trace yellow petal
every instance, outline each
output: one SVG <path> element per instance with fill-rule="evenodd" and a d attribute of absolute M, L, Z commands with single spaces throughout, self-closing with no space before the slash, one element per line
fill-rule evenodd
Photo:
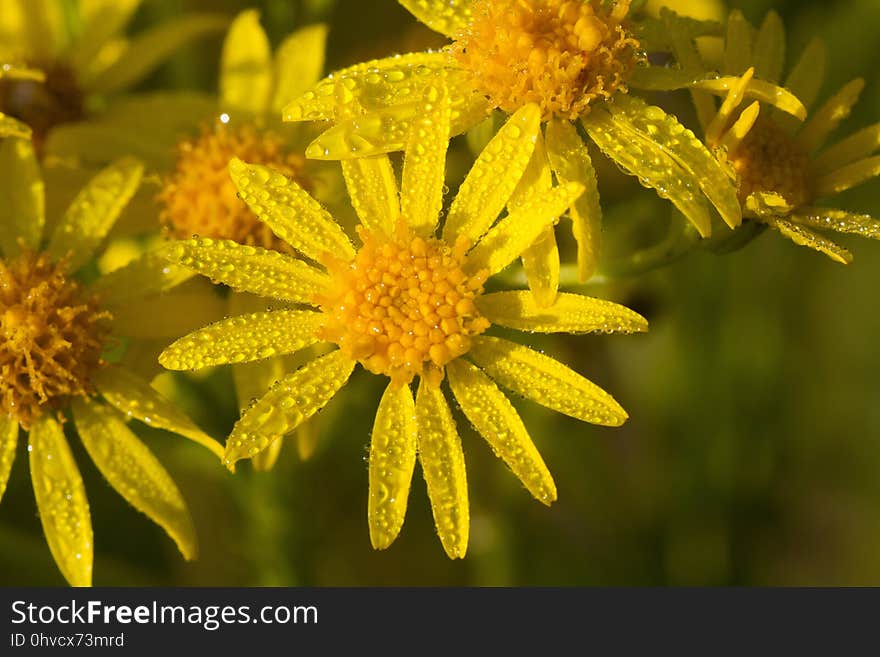
<path fill-rule="evenodd" d="M 866 158 L 845 166 L 837 170 L 819 177 L 815 183 L 815 193 L 820 197 L 838 193 L 856 186 L 880 174 L 880 156 Z"/>
<path fill-rule="evenodd" d="M 272 83 L 271 51 L 268 38 L 259 21 L 259 12 L 253 9 L 240 12 L 233 21 L 225 38 L 221 55 L 219 88 L 221 108 L 227 111 L 241 111 L 254 115 L 262 114 L 267 110 Z"/>
<path fill-rule="evenodd" d="M 130 41 L 129 45 L 118 59 L 91 79 L 82 82 L 89 92 L 107 94 L 129 88 L 135 85 L 180 48 L 188 43 L 225 29 L 229 22 L 225 16 L 193 13 L 177 17 L 140 33 Z"/>
<path fill-rule="evenodd" d="M 313 260 L 319 261 L 328 253 L 335 258 L 349 260 L 353 259 L 355 251 L 348 237 L 327 211 L 297 183 L 265 166 L 245 163 L 234 157 L 229 164 L 229 171 L 241 197 L 255 214 L 279 237 Z"/>
<path fill-rule="evenodd" d="M 792 93 L 801 100 L 804 106 L 808 109 L 812 106 L 818 96 L 823 81 L 826 64 L 826 47 L 821 38 L 815 37 L 805 48 L 798 61 L 789 73 L 784 86 Z"/>
<path fill-rule="evenodd" d="M 224 364 L 249 362 L 295 352 L 318 341 L 317 333 L 325 320 L 323 313 L 306 310 L 274 310 L 267 312 L 254 313 L 222 320 L 181 338 L 165 349 L 160 358 L 160 363 L 169 370 L 195 370 Z"/>
<path fill-rule="evenodd" d="M 48 248 L 50 255 L 57 260 L 69 256 L 68 269 L 74 272 L 90 260 L 141 183 L 144 169 L 140 162 L 132 158 L 123 158 L 110 165 L 93 177 L 74 199 L 62 220 L 54 230 Z"/>
<path fill-rule="evenodd" d="M 19 239 L 23 240 L 26 247 L 36 248 L 40 243 L 45 222 L 45 208 L 44 185 L 34 151 L 30 140 L 12 138 L 4 139 L 0 145 L 0 215 L 0 248 L 7 257 L 19 253 Z"/>
<path fill-rule="evenodd" d="M 149 252 L 126 265 L 101 276 L 92 286 L 92 290 L 98 294 L 103 305 L 110 306 L 127 303 L 133 296 L 148 296 L 168 290 L 193 277 L 193 271 L 186 267 L 172 263 L 161 253 Z"/>
<path fill-rule="evenodd" d="M 326 288 L 329 278 L 326 274 L 299 260 L 275 251 L 239 244 L 230 240 L 214 240 L 207 237 L 170 243 L 162 252 L 172 263 L 181 265 L 237 290 L 299 303 L 313 303 L 314 296 Z"/>
<path fill-rule="evenodd" d="M 409 492 L 416 456 L 418 428 L 414 401 L 409 386 L 390 383 L 381 399 L 374 423 L 370 447 L 368 515 L 371 542 L 374 549 L 386 549 L 396 539 L 404 522 Z"/>
<path fill-rule="evenodd" d="M 279 113 L 290 102 L 302 94 L 319 80 L 324 68 L 327 28 L 325 24 L 315 24 L 299 29 L 284 40 L 276 51 L 274 70 L 275 89 L 273 93 L 272 112 Z"/>
<path fill-rule="evenodd" d="M 0 500 L 2 500 L 8 481 L 12 465 L 15 457 L 19 428 L 18 422 L 10 416 L 0 416 Z"/>
<path fill-rule="evenodd" d="M 820 175 L 828 173 L 871 155 L 880 148 L 880 122 L 860 130 L 826 149 L 812 162 L 812 170 Z"/>
<path fill-rule="evenodd" d="M 93 538 L 88 501 L 82 479 L 62 429 L 56 420 L 47 414 L 36 421 L 30 428 L 28 449 L 32 483 L 41 521 L 48 545 L 57 565 L 69 584 L 73 586 L 92 586 Z"/>
<path fill-rule="evenodd" d="M 583 184 L 585 191 L 571 207 L 570 214 L 573 224 L 573 234 L 578 246 L 578 277 L 581 282 L 585 282 L 596 272 L 601 244 L 602 215 L 595 171 L 588 150 L 572 124 L 566 121 L 553 120 L 548 123 L 546 130 L 547 150 L 551 166 L 559 181 L 563 183 L 571 181 Z"/>
<path fill-rule="evenodd" d="M 781 18 L 777 12 L 770 10 L 765 17 L 757 36 L 754 47 L 753 60 L 757 77 L 776 84 L 780 79 L 784 65 L 785 53 L 785 30 Z"/>
<path fill-rule="evenodd" d="M 412 120 L 405 147 L 400 196 L 401 214 L 414 231 L 423 235 L 432 235 L 437 225 L 442 204 L 446 165 L 446 155 L 450 134 L 450 102 L 447 90 L 441 86 L 429 85 L 420 101 L 417 116 Z"/>
<path fill-rule="evenodd" d="M 602 389 L 556 360 L 523 346 L 496 337 L 480 336 L 474 339 L 468 356 L 491 377 L 503 386 L 550 409 L 589 423 L 607 426 L 619 426 L 625 422 L 628 416 L 616 401 Z"/>
<path fill-rule="evenodd" d="M 627 333 L 642 332 L 648 330 L 648 322 L 639 314 L 621 305 L 605 300 L 569 293 L 560 293 L 553 304 L 545 307 L 538 304 L 530 293 L 522 291 L 506 291 L 483 295 L 477 299 L 477 305 L 481 313 L 493 323 L 522 331 L 545 333 Z"/>
<path fill-rule="evenodd" d="M 188 509 L 174 481 L 155 456 L 130 430 L 117 412 L 97 402 L 82 398 L 73 402 L 75 423 L 81 439 L 94 463 L 115 490 L 133 506 L 163 528 L 174 541 L 186 560 L 196 559 L 198 550 L 196 534 Z"/>
<path fill-rule="evenodd" d="M 467 549 L 469 534 L 469 505 L 464 457 L 460 441 L 451 412 L 441 389 L 427 384 L 422 379 L 418 389 L 415 408 L 418 428 L 418 457 L 427 486 L 436 528 L 445 552 L 451 559 L 464 558 Z"/>
<path fill-rule="evenodd" d="M 77 40 L 76 46 L 70 53 L 71 62 L 75 70 L 80 74 L 87 72 L 104 47 L 122 33 L 136 11 L 141 4 L 141 0 L 89 0 L 79 2 L 82 30 Z"/>
<path fill-rule="evenodd" d="M 755 69 L 751 66 L 741 77 L 738 83 L 732 86 L 715 116 L 707 127 L 705 133 L 705 143 L 711 146 L 719 143 L 723 134 L 727 131 L 733 119 L 734 113 L 742 103 L 746 89 L 753 78 Z"/>
<path fill-rule="evenodd" d="M 284 445 L 285 439 L 280 438 L 271 443 L 269 447 L 255 455 L 251 460 L 253 469 L 258 472 L 270 472 L 276 465 Z M 307 425 L 303 425 L 296 430 L 299 434 Z"/>
<path fill-rule="evenodd" d="M 583 191 L 583 186 L 578 183 L 570 182 L 538 194 L 497 223 L 468 254 L 466 265 L 470 271 L 488 270 L 490 275 L 499 272 L 525 251 L 575 200 Z"/>
<path fill-rule="evenodd" d="M 207 448 L 220 458 L 224 455 L 222 446 L 204 432 L 185 414 L 144 380 L 122 367 L 115 365 L 107 365 L 93 375 L 93 382 L 98 391 L 107 402 L 127 417 L 136 419 L 151 427 L 166 430 L 187 438 Z"/>
<path fill-rule="evenodd" d="M 754 36 L 754 29 L 748 22 L 740 10 L 736 9 L 730 12 L 727 23 L 727 29 L 724 56 L 723 71 L 726 75 L 741 76 L 753 62 L 752 47 Z"/>
<path fill-rule="evenodd" d="M 30 140 L 32 136 L 32 131 L 29 126 L 15 119 L 0 112 L 0 138 L 4 138 L 12 137 L 26 140 Z"/>
<path fill-rule="evenodd" d="M 798 144 L 806 152 L 812 152 L 822 147 L 831 133 L 835 130 L 842 120 L 848 117 L 864 88 L 865 82 L 861 77 L 851 81 L 845 85 L 817 111 L 813 113 L 796 138 Z"/>
<path fill-rule="evenodd" d="M 24 34 L 27 46 L 27 55 L 39 61 L 50 61 L 59 56 L 69 45 L 69 33 L 64 6 L 56 0 L 28 0 L 11 3 L 7 0 L 4 4 L 4 13 L 10 10 L 10 5 L 20 4 L 20 9 L 22 21 L 20 28 Z"/>
<path fill-rule="evenodd" d="M 540 306 L 547 306 L 553 303 L 557 296 L 560 277 L 560 258 L 554 228 L 549 226 L 542 233 L 522 254 L 522 263 L 531 294 Z"/>
<path fill-rule="evenodd" d="M 853 259 L 851 253 L 828 239 L 806 228 L 781 217 L 766 217 L 761 220 L 798 245 L 807 247 L 819 252 L 823 253 L 833 260 L 842 264 L 849 264 Z"/>
<path fill-rule="evenodd" d="M 418 20 L 432 29 L 447 36 L 453 36 L 468 26 L 471 19 L 471 0 L 399 0 L 400 4 L 413 14 Z"/>
<path fill-rule="evenodd" d="M 552 477 L 514 407 L 504 393 L 478 368 L 462 359 L 457 359 L 449 364 L 447 369 L 450 386 L 462 410 L 477 430 L 488 442 L 497 456 L 502 459 L 536 499 L 548 506 L 557 499 L 557 491 Z"/>
<path fill-rule="evenodd" d="M 792 221 L 805 226 L 822 230 L 831 230 L 842 233 L 852 234 L 871 239 L 880 239 L 880 220 L 868 215 L 854 214 L 843 210 L 811 207 L 802 209 L 790 217 Z"/>
<path fill-rule="evenodd" d="M 355 210 L 362 224 L 371 231 L 392 235 L 395 222 L 400 215 L 398 190 L 391 162 L 386 154 L 341 161 L 342 169 L 352 206 Z"/>
<path fill-rule="evenodd" d="M 457 195 L 451 205 L 443 231 L 444 239 L 452 244 L 458 236 L 465 236 L 472 242 L 477 241 L 492 225 L 512 195 L 530 162 L 540 127 L 540 111 L 536 104 L 527 104 L 515 112 L 489 142 L 479 155 L 460 187 Z"/>
<path fill-rule="evenodd" d="M 762 80 L 752 79 L 746 88 L 744 95 L 748 98 L 755 99 L 772 106 L 799 120 L 803 121 L 806 117 L 806 109 L 799 99 L 786 89 Z M 740 77 L 729 76 L 696 81 L 692 87 L 705 90 L 717 95 L 725 95 L 740 81 Z"/>
<path fill-rule="evenodd" d="M 264 396 L 247 410 L 233 428 L 226 445 L 225 462 L 230 469 L 237 460 L 254 456 L 297 427 L 323 408 L 346 382 L 356 363 L 337 349 L 329 354 L 312 361 L 276 383 Z"/>
<path fill-rule="evenodd" d="M 730 128 L 724 133 L 719 142 L 719 147 L 726 149 L 726 153 L 735 153 L 757 120 L 760 110 L 760 101 L 755 101 L 741 112 L 740 115 Z"/>

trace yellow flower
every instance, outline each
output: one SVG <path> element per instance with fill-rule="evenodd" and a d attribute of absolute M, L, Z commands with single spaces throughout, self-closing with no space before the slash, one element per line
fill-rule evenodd
<path fill-rule="evenodd" d="M 196 557 L 196 536 L 188 510 L 173 480 L 156 458 L 126 425 L 129 418 L 137 419 L 153 427 L 174 431 L 222 455 L 221 447 L 140 378 L 111 358 L 129 339 L 117 315 L 129 298 L 157 293 L 187 277 L 189 272 L 153 257 L 140 260 L 89 285 L 75 275 L 90 262 L 110 228 L 140 183 L 144 167 L 134 159 L 121 159 L 96 175 L 74 200 L 44 246 L 44 187 L 31 141 L 9 138 L 0 143 L 0 200 L 0 406 L 0 497 L 6 487 L 20 431 L 26 431 L 32 482 L 43 528 L 50 550 L 64 577 L 74 586 L 92 584 L 93 544 L 90 514 L 83 483 L 62 428 L 69 412 L 89 456 L 114 488 L 135 507 L 166 530 L 187 560 Z"/>
<path fill-rule="evenodd" d="M 114 94 L 134 86 L 180 47 L 193 40 L 223 29 L 227 22 L 223 17 L 207 14 L 190 14 L 150 29 L 130 39 L 123 32 L 140 4 L 140 0 L 98 3 L 87 0 L 64 2 L 57 0 L 6 0 L 0 13 L 0 65 L 21 64 L 43 71 L 44 79 L 0 79 L 0 112 L 16 117 L 31 127 L 39 150 L 50 130 L 56 125 L 82 119 L 90 113 L 97 99 Z"/>
<path fill-rule="evenodd" d="M 438 233 L 452 102 L 443 87 L 428 86 L 407 137 L 400 190 L 387 154 L 349 161 L 346 176 L 349 193 L 360 220 L 361 247 L 356 248 L 330 214 L 300 186 L 268 168 L 233 160 L 229 168 L 241 195 L 256 214 L 305 259 L 229 241 L 200 238 L 167 245 L 169 259 L 234 288 L 285 302 L 291 307 L 226 319 L 178 340 L 159 357 L 165 368 L 180 370 L 251 361 L 296 351 L 322 341 L 338 347 L 283 378 L 244 412 L 227 439 L 225 461 L 231 468 L 238 460 L 253 457 L 318 412 L 348 380 L 356 364 L 390 379 L 374 421 L 369 471 L 369 524 L 373 547 L 388 548 L 402 527 L 414 464 L 418 457 L 427 483 L 437 529 L 448 556 L 463 558 L 468 543 L 469 516 L 464 454 L 442 387 L 443 379 L 472 423 L 536 498 L 549 505 L 556 497 L 555 485 L 512 404 L 495 383 L 557 411 L 591 423 L 617 427 L 628 418 L 625 412 L 609 394 L 562 364 L 527 347 L 486 333 L 491 325 L 542 333 L 630 332 L 646 330 L 646 320 L 620 305 L 575 294 L 561 294 L 551 306 L 540 309 L 528 291 L 484 292 L 485 280 L 511 264 L 584 190 L 576 181 L 553 186 L 548 176 L 522 175 L 538 139 L 540 108 L 531 103 L 518 110 L 481 153 L 449 209 L 443 229 Z M 409 385 L 419 378 L 415 400 Z M 496 222 L 506 205 L 509 213 Z"/>
<path fill-rule="evenodd" d="M 452 38 L 452 44 L 441 51 L 400 55 L 360 64 L 330 75 L 284 108 L 285 121 L 332 120 L 336 123 L 310 145 L 305 155 L 320 159 L 352 159 L 401 149 L 415 116 L 416 101 L 426 85 L 443 81 L 452 93 L 452 135 L 469 130 L 496 109 L 510 114 L 530 103 L 536 104 L 545 127 L 535 152 L 549 154 L 545 175 L 582 184 L 588 190 L 570 208 L 573 232 L 578 245 L 578 275 L 583 282 L 595 272 L 600 244 L 601 214 L 595 174 L 589 153 L 573 122 L 578 121 L 592 141 L 622 169 L 678 207 L 704 237 L 711 233 L 709 204 L 715 207 L 728 225 L 735 228 L 742 219 L 733 184 L 703 144 L 671 115 L 626 93 L 630 78 L 639 68 L 641 46 L 627 23 L 630 1 L 565 0 L 399 0 L 424 24 Z M 529 283 L 540 304 L 552 303 L 558 283 L 558 255 L 552 229 L 525 254 Z"/>

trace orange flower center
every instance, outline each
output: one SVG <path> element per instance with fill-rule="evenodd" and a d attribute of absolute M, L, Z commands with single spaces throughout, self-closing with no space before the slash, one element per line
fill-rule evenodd
<path fill-rule="evenodd" d="M 25 429 L 47 408 L 57 407 L 69 397 L 86 395 L 89 391 L 89 377 L 102 363 L 101 354 L 107 342 L 109 313 L 99 309 L 96 299 L 87 297 L 78 283 L 66 277 L 60 264 L 52 263 L 47 255 L 27 252 L 12 261 L 0 261 L 0 411 L 16 418 Z"/>
<path fill-rule="evenodd" d="M 487 275 L 485 271 L 468 275 L 462 268 L 469 245 L 466 239 L 461 239 L 451 246 L 440 240 L 414 236 L 401 222 L 394 237 L 361 231 L 363 245 L 352 262 L 329 264 L 333 282 L 330 290 L 316 300 L 327 317 L 320 338 L 336 343 L 344 352 L 360 362 L 371 372 L 388 376 L 396 383 L 407 384 L 417 375 L 436 386 L 442 381 L 444 365 L 469 351 L 472 337 L 485 331 L 490 323 L 476 311 L 475 300 L 482 292 Z"/>
<path fill-rule="evenodd" d="M 472 23 L 456 40 L 452 49 L 453 55 L 462 67 L 471 72 L 474 85 L 497 107 L 509 113 L 530 102 L 540 105 L 545 121 L 556 116 L 573 120 L 585 114 L 595 99 L 606 99 L 619 90 L 625 91 L 625 81 L 638 58 L 639 44 L 621 25 L 629 9 L 629 0 L 618 1 L 610 9 L 598 0 L 477 0 L 474 5 Z"/>
<path fill-rule="evenodd" d="M 227 169 L 230 159 L 237 157 L 249 163 L 265 165 L 293 179 L 308 189 L 309 185 L 304 178 L 305 158 L 299 155 L 284 151 L 280 137 L 271 132 L 261 131 L 249 123 L 235 129 L 219 122 L 212 128 L 205 128 L 197 139 L 185 139 L 178 146 L 178 156 L 175 170 L 166 179 L 162 190 L 157 197 L 162 207 L 160 220 L 170 235 L 178 239 L 186 239 L 195 235 L 217 239 L 229 239 L 244 244 L 288 252 L 291 248 L 274 235 L 267 225 L 260 221 L 239 197 Z"/>

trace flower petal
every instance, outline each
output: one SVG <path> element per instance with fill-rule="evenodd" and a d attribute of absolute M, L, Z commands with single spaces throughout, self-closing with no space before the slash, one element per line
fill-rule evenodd
<path fill-rule="evenodd" d="M 91 586 L 93 563 L 93 538 L 89 507 L 82 479 L 61 426 L 51 415 L 45 414 L 30 427 L 28 448 L 32 483 L 43 529 L 51 552 L 60 570 L 71 586 Z"/>
<path fill-rule="evenodd" d="M 325 406 L 346 382 L 354 369 L 355 362 L 340 351 L 336 350 L 310 362 L 295 372 L 286 376 L 245 412 L 233 428 L 226 445 L 225 463 L 231 469 L 235 462 L 241 459 L 251 457 L 270 446 L 270 444 L 296 428 Z"/>
<path fill-rule="evenodd" d="M 390 383 L 381 399 L 374 422 L 370 448 L 368 514 L 371 542 L 374 549 L 386 549 L 398 536 L 404 521 L 412 476 L 416 458 L 418 428 L 414 401 L 409 386 Z"/>
<path fill-rule="evenodd" d="M 479 155 L 468 173 L 451 205 L 443 231 L 444 240 L 451 243 L 459 236 L 464 236 L 475 243 L 492 225 L 512 195 L 529 164 L 540 128 L 540 111 L 537 105 L 527 104 L 514 113 L 489 142 Z"/>
<path fill-rule="evenodd" d="M 715 116 L 706 128 L 705 133 L 705 143 L 711 146 L 719 143 L 723 134 L 727 131 L 733 120 L 734 114 L 741 104 L 747 87 L 753 78 L 755 71 L 754 67 L 750 67 L 731 88 L 728 92 Z"/>
<path fill-rule="evenodd" d="M 550 409 L 589 423 L 607 426 L 620 426 L 627 420 L 627 414 L 609 394 L 588 380 L 559 362 L 527 347 L 495 337 L 480 336 L 473 339 L 469 357 L 491 377 L 503 386 Z"/>
<path fill-rule="evenodd" d="M 226 301 L 210 289 L 206 290 L 200 287 L 195 290 L 174 290 L 173 292 L 130 301 L 113 309 L 111 322 L 113 335 L 150 340 L 175 338 L 218 320 L 226 314 Z M 211 288 L 207 280 L 200 280 L 206 288 Z"/>
<path fill-rule="evenodd" d="M 317 333 L 324 321 L 324 314 L 309 310 L 274 310 L 267 312 L 258 312 L 222 320 L 179 339 L 164 350 L 160 357 L 160 363 L 169 370 L 195 370 L 224 364 L 249 362 L 292 353 L 319 341 Z"/>
<path fill-rule="evenodd" d="M 79 2 L 80 16 L 82 30 L 76 41 L 76 46 L 69 54 L 74 69 L 80 75 L 86 73 L 93 64 L 103 48 L 123 33 L 130 20 L 141 4 L 141 0 L 88 0 Z"/>
<path fill-rule="evenodd" d="M 89 181 L 72 202 L 60 223 L 56 226 L 48 246 L 48 252 L 56 260 L 69 256 L 67 266 L 70 271 L 76 271 L 90 260 L 141 183 L 144 170 L 142 163 L 132 158 L 122 158 L 102 170 Z"/>
<path fill-rule="evenodd" d="M 287 103 L 301 95 L 310 87 L 317 83 L 324 69 L 326 42 L 328 27 L 323 24 L 314 24 L 300 29 L 286 38 L 277 49 L 274 66 L 274 76 L 275 86 L 273 94 L 272 111 L 279 114 Z"/>
<path fill-rule="evenodd" d="M 44 185 L 31 141 L 22 139 L 10 138 L 0 142 L 0 188 L 0 249 L 7 257 L 19 253 L 18 239 L 22 239 L 26 247 L 36 248 L 40 243 L 45 222 L 45 208 Z"/>
<path fill-rule="evenodd" d="M 734 153 L 748 134 L 755 123 L 758 117 L 760 110 L 760 101 L 755 101 L 744 109 L 736 120 L 730 127 L 721 137 L 718 145 L 729 153 Z"/>
<path fill-rule="evenodd" d="M 506 291 L 483 295 L 477 299 L 477 306 L 481 313 L 494 324 L 523 331 L 542 333 L 631 333 L 647 331 L 649 323 L 642 316 L 626 307 L 609 301 L 571 293 L 560 293 L 551 306 L 540 306 L 530 293 L 523 291 Z"/>
<path fill-rule="evenodd" d="M 570 182 L 538 194 L 497 223 L 468 254 L 466 265 L 472 273 L 487 268 L 490 275 L 499 272 L 519 256 L 542 234 L 545 229 L 557 220 L 584 190 L 583 186 L 578 183 Z"/>
<path fill-rule="evenodd" d="M 856 186 L 880 174 L 880 156 L 873 156 L 855 162 L 818 178 L 815 183 L 815 193 L 820 197 L 838 193 Z"/>
<path fill-rule="evenodd" d="M 799 99 L 807 109 L 811 108 L 819 93 L 824 77 L 827 57 L 825 44 L 821 38 L 817 37 L 810 41 L 802 53 L 798 61 L 789 73 L 784 86 Z"/>
<path fill-rule="evenodd" d="M 104 405 L 85 398 L 73 401 L 74 419 L 79 435 L 92 460 L 114 489 L 133 506 L 163 528 L 174 541 L 184 558 L 189 561 L 196 558 L 198 550 L 195 529 L 187 507 L 174 481 L 152 452 L 134 435 L 117 412 Z"/>
<path fill-rule="evenodd" d="M 229 164 L 229 171 L 241 197 L 255 214 L 279 237 L 311 259 L 317 261 L 328 254 L 340 259 L 351 260 L 355 254 L 354 248 L 343 230 L 320 204 L 295 182 L 265 166 L 245 163 L 234 157 Z"/>
<path fill-rule="evenodd" d="M 727 28 L 724 55 L 723 71 L 726 75 L 739 76 L 754 62 L 752 47 L 755 36 L 754 29 L 748 22 L 740 10 L 736 9 L 731 11 L 727 21 Z"/>
<path fill-rule="evenodd" d="M 352 206 L 355 210 L 362 224 L 370 231 L 392 235 L 395 223 L 400 214 L 399 194 L 393 169 L 387 154 L 341 161 L 342 169 Z"/>
<path fill-rule="evenodd" d="M 17 421 L 10 416 L 0 416 L 0 500 L 2 500 L 8 481 L 12 465 L 14 461 L 19 431 L 19 425 Z"/>
<path fill-rule="evenodd" d="M 811 207 L 798 210 L 797 214 L 791 216 L 792 221 L 805 226 L 822 230 L 831 230 L 841 233 L 852 234 L 871 239 L 880 239 L 880 220 L 868 215 L 854 214 L 843 210 Z"/>
<path fill-rule="evenodd" d="M 273 78 L 271 49 L 268 38 L 259 21 L 259 14 L 257 10 L 250 9 L 239 13 L 230 26 L 223 44 L 220 66 L 220 75 L 219 86 L 221 107 L 228 112 L 238 110 L 254 115 L 262 114 L 267 110 Z"/>
<path fill-rule="evenodd" d="M 124 266 L 103 275 L 90 288 L 99 295 L 103 305 L 110 306 L 127 303 L 133 297 L 144 297 L 158 294 L 174 287 L 193 277 L 194 273 L 191 269 L 169 262 L 162 252 L 151 251 Z"/>
<path fill-rule="evenodd" d="M 230 240 L 216 240 L 208 238 L 196 238 L 171 243 L 161 251 L 171 262 L 181 265 L 237 290 L 299 303 L 313 303 L 314 294 L 324 291 L 330 280 L 325 273 L 299 260 L 275 251 L 239 244 Z"/>
<path fill-rule="evenodd" d="M 447 36 L 453 36 L 468 26 L 471 19 L 472 0 L 399 0 L 400 4 L 413 14 L 418 20 L 432 29 Z"/>
<path fill-rule="evenodd" d="M 457 359 L 449 364 L 447 368 L 450 386 L 462 410 L 477 430 L 490 445 L 496 455 L 503 460 L 535 498 L 548 506 L 557 499 L 557 491 L 552 477 L 514 407 L 505 394 L 477 367 L 462 359 Z"/>
<path fill-rule="evenodd" d="M 469 507 L 465 465 L 461 444 L 451 412 L 440 387 L 431 386 L 421 379 L 417 393 L 415 410 L 418 426 L 418 457 L 427 486 L 436 528 L 445 552 L 451 559 L 464 558 L 467 550 L 469 534 Z"/>
<path fill-rule="evenodd" d="M 880 148 L 880 122 L 860 130 L 826 149 L 812 162 L 812 170 L 820 175 L 828 173 L 871 155 Z"/>
<path fill-rule="evenodd" d="M 539 305 L 544 306 L 552 304 L 558 293 L 560 274 L 560 257 L 554 229 L 551 225 L 545 229 L 521 254 L 523 266 L 531 294 Z"/>
<path fill-rule="evenodd" d="M 187 438 L 207 448 L 220 458 L 224 455 L 222 446 L 204 432 L 185 414 L 144 380 L 119 365 L 106 365 L 93 376 L 93 383 L 98 391 L 108 403 L 127 417 L 136 419 L 151 427 L 166 430 Z"/>
<path fill-rule="evenodd" d="M 858 100 L 865 85 L 864 79 L 858 78 L 846 84 L 818 110 L 813 114 L 796 137 L 796 141 L 803 150 L 810 153 L 822 147 L 831 133 L 837 128 L 841 121 L 848 117 L 852 108 Z"/>
<path fill-rule="evenodd" d="M 763 221 L 796 244 L 807 247 L 825 254 L 833 260 L 842 264 L 849 264 L 853 259 L 851 253 L 828 239 L 806 228 L 781 217 L 764 217 Z"/>
<path fill-rule="evenodd" d="M 758 100 L 779 110 L 801 121 L 805 119 L 807 114 L 806 109 L 799 99 L 787 89 L 765 81 L 752 78 L 743 94 L 748 98 Z M 694 83 L 691 87 L 705 90 L 716 95 L 726 95 L 741 79 L 740 77 L 726 76 L 722 77 L 700 80 Z"/>
<path fill-rule="evenodd" d="M 776 83 L 780 80 L 785 61 L 785 30 L 781 18 L 777 12 L 770 10 L 766 15 L 756 38 L 752 59 L 757 77 L 772 83 Z"/>
<path fill-rule="evenodd" d="M 14 118 L 6 115 L 0 112 L 0 138 L 4 139 L 10 137 L 26 140 L 30 140 L 32 136 L 32 131 L 30 127 Z"/>

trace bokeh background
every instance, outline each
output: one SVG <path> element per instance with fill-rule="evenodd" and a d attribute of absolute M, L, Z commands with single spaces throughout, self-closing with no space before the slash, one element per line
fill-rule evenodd
<path fill-rule="evenodd" d="M 366 518 L 368 432 L 381 391 L 381 381 L 361 371 L 324 413 L 318 450 L 306 463 L 287 448 L 273 473 L 254 473 L 245 463 L 231 476 L 205 451 L 167 433 L 144 433 L 177 481 L 193 513 L 202 546 L 199 561 L 184 563 L 163 531 L 131 509 L 103 480 L 76 441 L 72 442 L 91 502 L 96 546 L 95 584 L 110 585 L 879 585 L 880 574 L 880 243 L 843 238 L 857 259 L 847 268 L 767 233 L 735 253 L 721 256 L 701 250 L 651 274 L 587 286 L 584 291 L 627 303 L 650 318 L 652 331 L 645 335 L 540 339 L 534 342 L 610 391 L 629 411 L 632 419 L 621 429 L 594 428 L 527 403 L 517 404 L 558 485 L 560 499 L 549 510 L 533 500 L 478 436 L 461 421 L 472 509 L 471 545 L 465 561 L 449 562 L 436 539 L 423 479 L 417 469 L 403 533 L 389 550 L 377 553 L 370 548 Z M 133 26 L 134 30 L 191 9 L 229 13 L 255 6 L 275 43 L 294 28 L 322 19 L 330 24 L 328 71 L 366 58 L 442 44 L 443 40 L 419 25 L 392 0 L 145 0 Z M 873 45 L 880 26 L 880 4 L 875 0 L 816 1 L 744 0 L 734 3 L 756 24 L 771 7 L 782 14 L 789 32 L 789 63 L 814 34 L 826 39 L 830 58 L 824 97 L 853 77 L 865 76 L 868 86 L 845 129 L 848 133 L 880 118 L 880 50 Z M 0 585 L 63 585 L 42 536 L 22 452 L 0 509 Z M 668 207 L 606 165 L 600 171 L 611 248 L 623 249 L 633 234 L 669 217 Z M 182 378 L 174 382 L 188 411 L 219 438 L 225 436 L 236 417 L 229 370 L 216 370 L 201 380 Z M 218 39 L 183 50 L 141 86 L 145 89 L 217 87 Z M 841 197 L 839 206 L 880 216 L 880 182 L 875 180 Z M 468 156 L 464 140 L 456 140 L 450 159 L 450 185 L 461 179 Z M 687 98 L 664 98 L 688 120 Z"/>

